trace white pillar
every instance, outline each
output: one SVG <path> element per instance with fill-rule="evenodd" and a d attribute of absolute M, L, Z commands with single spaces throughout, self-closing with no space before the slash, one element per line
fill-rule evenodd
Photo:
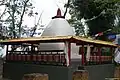
<path fill-rule="evenodd" d="M 71 53 L 70 44 L 70 43 L 66 41 L 65 44 L 65 46 L 64 51 L 66 55 L 65 55 L 67 67 L 68 66 L 70 65 L 70 57 L 71 59 L 70 55 L 71 57 L 70 51 Z"/>

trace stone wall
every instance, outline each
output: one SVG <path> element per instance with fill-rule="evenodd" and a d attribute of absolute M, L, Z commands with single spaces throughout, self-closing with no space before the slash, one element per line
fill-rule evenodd
<path fill-rule="evenodd" d="M 21 80 L 48 80 L 48 75 L 46 74 L 34 73 L 30 73 L 32 74 L 24 74 L 23 79 Z"/>
<path fill-rule="evenodd" d="M 115 67 L 114 78 L 119 78 L 120 80 L 120 65 L 119 67 Z"/>
<path fill-rule="evenodd" d="M 89 73 L 89 80 L 105 80 L 107 78 L 113 78 L 114 76 L 114 70 L 115 68 L 114 64 L 105 64 L 103 65 L 97 65 L 85 66 L 86 69 Z"/>
<path fill-rule="evenodd" d="M 26 74 L 35 73 L 48 74 L 49 78 L 49 80 L 73 80 L 73 76 L 71 76 L 75 74 L 74 73 L 76 70 L 78 65 L 75 66 L 77 67 L 73 66 L 75 67 L 70 66 L 72 67 L 57 66 L 41 65 L 30 64 L 14 63 L 4 63 L 4 65 L 3 72 L 4 72 L 3 76 L 4 78 L 8 78 L 14 80 L 21 80 L 25 73 Z M 88 80 L 105 80 L 105 78 L 115 77 L 114 76 L 114 68 L 115 68 L 113 64 L 106 64 L 104 65 L 98 65 L 84 66 L 85 68 L 85 70 L 87 70 L 89 74 L 90 75 L 87 75 L 86 79 L 85 78 L 86 73 L 80 73 L 84 79 L 81 79 L 82 80 L 87 80 L 88 77 Z"/>
<path fill-rule="evenodd" d="M 89 76 L 88 71 L 84 70 L 78 70 L 80 71 L 75 71 L 73 74 L 73 79 L 71 80 L 88 80 L 88 74 Z"/>
<path fill-rule="evenodd" d="M 60 66 L 56 66 L 42 65 L 28 64 L 24 64 L 20 63 L 22 64 L 18 63 L 5 63 L 4 65 L 3 72 L 3 76 L 4 78 L 8 78 L 14 80 L 22 80 L 22 78 L 24 75 L 24 74 L 39 73 L 44 74 L 48 74 L 49 78 L 49 80 L 72 80 L 72 75 L 71 77 L 72 73 L 72 72 L 70 68 L 68 67 Z"/>

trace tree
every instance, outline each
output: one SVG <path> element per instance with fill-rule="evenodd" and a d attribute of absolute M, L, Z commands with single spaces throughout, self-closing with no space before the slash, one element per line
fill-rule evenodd
<path fill-rule="evenodd" d="M 85 20 L 85 24 L 87 25 L 89 30 L 88 33 L 88 37 L 89 35 L 91 36 L 96 34 L 100 32 L 103 32 L 109 29 L 112 29 L 116 26 L 114 25 L 115 23 L 116 16 L 119 12 L 119 3 L 120 1 L 118 0 L 73 0 L 70 2 L 69 11 L 70 15 L 71 13 L 71 20 L 70 18 L 71 23 L 74 27 L 78 27 L 76 28 L 75 29 L 79 28 L 77 29 L 79 29 L 79 31 L 75 30 L 80 33 L 77 34 L 84 34 L 85 32 L 84 26 L 81 21 L 83 19 Z M 81 25 L 78 24 L 82 23 L 81 24 Z M 80 25 L 78 26 L 75 25 Z"/>
<path fill-rule="evenodd" d="M 22 24 L 24 20 L 24 16 L 32 17 L 36 18 L 36 15 L 38 15 L 38 13 L 33 11 L 33 7 L 34 8 L 31 1 L 29 0 L 2 0 L 0 3 L 0 7 L 4 7 L 4 8 L 3 12 L 0 12 L 0 39 L 3 39 L 4 36 L 4 39 L 9 38 L 18 38 L 25 37 L 23 36 L 24 34 L 26 38 L 27 37 L 34 37 L 34 33 L 35 34 L 38 27 L 39 25 L 41 29 L 41 25 L 42 27 L 44 26 L 39 23 L 41 19 L 42 13 L 41 13 L 37 22 L 32 28 L 29 28 L 29 26 L 25 25 Z M 2 50 L 7 48 L 6 47 L 2 45 L 0 45 L 0 49 Z M 16 50 L 14 49 L 19 48 L 19 46 L 12 46 L 12 50 Z M 22 45 L 21 47 L 25 49 L 24 45 L 23 47 Z M 0 55 L 2 56 L 3 54 L 2 52 Z"/>
<path fill-rule="evenodd" d="M 7 35 L 7 27 L 3 26 L 1 22 L 0 24 L 0 39 L 4 39 L 8 38 Z"/>
<path fill-rule="evenodd" d="M 12 38 L 20 38 L 22 33 L 22 31 L 21 31 L 23 26 L 25 25 L 22 25 L 24 16 L 28 16 L 26 15 L 30 16 L 33 14 L 31 13 L 33 8 L 34 8 L 32 5 L 32 4 L 30 0 L 2 0 L 0 4 L 1 6 L 0 7 L 3 7 L 4 5 L 5 10 L 4 11 L 1 15 L 0 18 L 2 23 L 5 24 L 6 24 L 8 33 L 7 37 L 8 36 Z"/>
<path fill-rule="evenodd" d="M 64 17 L 65 17 L 68 11 L 68 7 L 70 6 L 70 0 L 68 0 L 67 4 L 65 4 L 66 10 L 65 8 Z"/>

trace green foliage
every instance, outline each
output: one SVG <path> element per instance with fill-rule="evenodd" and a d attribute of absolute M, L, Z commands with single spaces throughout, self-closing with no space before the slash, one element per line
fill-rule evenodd
<path fill-rule="evenodd" d="M 84 34 L 85 32 L 84 27 L 85 26 L 81 24 L 81 19 L 85 19 L 86 21 L 86 23 L 89 29 L 89 31 L 88 35 L 92 36 L 93 35 L 94 35 L 99 32 L 103 32 L 109 29 L 114 29 L 115 25 L 116 14 L 117 15 L 117 17 L 120 12 L 119 9 L 120 11 L 119 2 L 120 4 L 120 0 L 73 0 L 70 2 L 69 11 L 70 15 L 71 13 L 71 19 L 69 20 L 73 27 L 75 27 L 75 29 L 79 29 L 75 31 L 77 31 L 77 34 Z"/>
<path fill-rule="evenodd" d="M 73 17 L 72 19 L 68 20 L 68 21 L 71 25 L 72 26 L 76 29 L 75 30 L 77 36 L 84 35 L 85 35 L 84 28 L 84 27 L 81 22 L 82 21 L 76 20 L 75 21 Z"/>
<path fill-rule="evenodd" d="M 17 38 L 21 37 L 22 31 L 21 31 L 23 26 L 23 24 L 22 26 L 24 16 L 31 16 L 32 15 L 31 11 L 32 13 L 32 9 L 34 8 L 32 5 L 31 1 L 29 0 L 2 0 L 0 3 L 0 7 L 3 7 L 4 5 L 5 9 L 3 13 L 4 14 L 0 13 L 3 15 L 0 15 L 1 22 L 5 24 L 6 24 L 7 32 L 8 35 L 6 35 L 12 38 Z M 30 14 L 31 12 L 31 15 Z"/>

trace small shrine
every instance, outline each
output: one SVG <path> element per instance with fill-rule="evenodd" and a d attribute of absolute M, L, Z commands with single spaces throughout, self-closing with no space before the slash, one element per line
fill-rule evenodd
<path fill-rule="evenodd" d="M 113 68 L 113 60 L 114 50 L 118 46 L 110 42 L 103 41 L 90 39 L 79 36 L 75 36 L 75 34 L 74 30 L 69 24 L 65 18 L 61 15 L 61 12 L 59 8 L 56 16 L 52 17 L 51 21 L 46 28 L 41 36 L 42 37 L 35 37 L 25 38 L 15 39 L 0 41 L 0 44 L 6 45 L 7 46 L 6 55 L 6 59 L 3 65 L 3 77 L 12 79 L 13 80 L 21 80 L 24 74 L 35 73 L 47 74 L 49 80 L 73 80 L 73 73 L 75 77 L 76 71 L 78 72 L 84 68 L 84 69 L 88 71 L 90 80 L 102 80 L 106 78 L 107 77 L 112 77 Z"/>

